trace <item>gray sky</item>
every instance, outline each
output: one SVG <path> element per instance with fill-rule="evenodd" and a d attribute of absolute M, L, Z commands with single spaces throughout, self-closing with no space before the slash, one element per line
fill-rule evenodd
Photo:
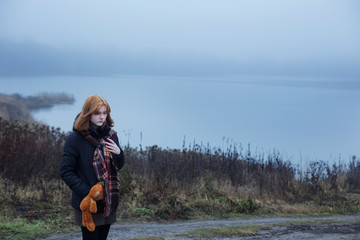
<path fill-rule="evenodd" d="M 110 0 L 105 1 L 83 0 L 0 0 L 0 70 L 1 92 L 31 94 L 37 91 L 74 91 L 77 100 L 82 102 L 88 94 L 99 91 L 98 81 L 108 80 L 113 89 L 102 91 L 114 102 L 127 104 L 116 104 L 120 129 L 134 129 L 136 137 L 141 130 L 148 139 L 148 143 L 164 145 L 174 141 L 182 142 L 183 135 L 216 145 L 225 136 L 244 143 L 250 142 L 265 149 L 278 148 L 295 156 L 300 152 L 314 156 L 343 153 L 347 157 L 348 153 L 354 154 L 358 152 L 359 121 L 360 117 L 357 111 L 359 105 L 360 73 L 360 0 L 166 0 L 138 0 L 134 1 Z M 64 128 L 71 127 L 73 116 L 80 110 L 73 106 L 73 115 L 65 111 L 42 112 L 45 117 L 63 120 L 64 115 L 69 118 Z M 87 90 L 78 91 L 79 87 L 69 88 L 78 80 L 81 86 L 88 82 Z M 127 75 L 148 75 L 128 79 Z M 118 78 L 107 78 L 110 75 L 123 75 Z M 52 119 L 48 119 L 49 124 L 55 124 Z M 26 76 L 17 78 L 7 76 Z"/>
<path fill-rule="evenodd" d="M 39 74 L 119 74 L 123 73 L 176 75 L 211 74 L 292 75 L 339 77 L 360 77 L 360 53 L 360 0 L 303 0 L 299 1 L 283 0 L 262 1 L 258 0 L 183 0 L 171 1 L 149 0 L 127 1 L 111 0 L 107 1 L 79 0 L 46 1 L 40 0 L 1 0 L 0 6 L 0 74 L 4 75 L 18 73 L 34 75 Z"/>

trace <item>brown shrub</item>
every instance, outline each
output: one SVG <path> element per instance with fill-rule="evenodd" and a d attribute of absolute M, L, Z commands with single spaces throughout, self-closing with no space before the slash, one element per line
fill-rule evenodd
<path fill-rule="evenodd" d="M 320 161 L 311 163 L 306 171 L 296 168 L 288 161 L 283 160 L 279 152 L 275 152 L 265 158 L 264 154 L 251 154 L 249 145 L 244 154 L 242 146 L 229 143 L 227 148 L 223 149 L 195 144 L 186 148 L 180 149 L 163 149 L 157 146 L 152 146 L 140 151 L 136 148 L 125 147 L 125 168 L 121 171 L 122 195 L 137 201 L 139 206 L 144 205 L 154 205 L 167 202 L 175 196 L 177 200 L 170 200 L 170 205 L 178 201 L 182 202 L 197 199 L 222 199 L 226 202 L 235 202 L 239 199 L 262 199 L 266 198 L 279 199 L 289 202 L 299 202 L 312 199 L 315 197 L 323 199 L 348 190 L 357 193 L 360 189 L 360 161 L 354 157 L 348 167 L 343 164 L 334 164 L 330 166 L 326 161 Z M 37 179 L 43 181 L 60 180 L 59 169 L 64 144 L 67 134 L 56 129 L 41 124 L 22 122 L 10 122 L 0 118 L 0 174 L 2 178 L 26 185 Z M 182 206 L 179 202 L 178 206 Z"/>

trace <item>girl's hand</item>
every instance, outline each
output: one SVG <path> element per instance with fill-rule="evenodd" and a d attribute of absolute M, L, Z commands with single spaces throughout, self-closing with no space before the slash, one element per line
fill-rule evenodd
<path fill-rule="evenodd" d="M 119 155 L 121 151 L 120 150 L 120 149 L 112 139 L 108 138 L 106 138 L 105 144 L 108 149 L 111 153 L 113 153 L 117 155 Z"/>

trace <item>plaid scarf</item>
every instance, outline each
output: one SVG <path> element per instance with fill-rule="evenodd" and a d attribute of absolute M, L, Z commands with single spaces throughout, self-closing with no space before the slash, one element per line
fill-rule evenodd
<path fill-rule="evenodd" d="M 105 137 L 98 139 L 94 137 L 87 133 L 83 133 L 84 137 L 86 138 L 89 143 L 96 147 L 93 157 L 93 167 L 98 180 L 101 182 L 104 188 L 104 199 L 105 201 L 104 216 L 108 217 L 112 211 L 116 211 L 119 203 L 120 185 L 120 181 L 118 177 L 118 172 L 119 170 L 112 160 L 112 155 L 110 151 L 105 147 L 105 138 L 109 137 L 111 140 L 116 133 L 114 130 L 110 130 L 109 135 Z"/>

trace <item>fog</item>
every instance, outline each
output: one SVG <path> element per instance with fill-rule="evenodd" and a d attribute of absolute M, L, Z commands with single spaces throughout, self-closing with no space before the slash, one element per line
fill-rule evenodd
<path fill-rule="evenodd" d="M 356 78 L 360 77 L 360 25 L 360 1 L 334 1 L 330 0 L 304 1 L 289 1 L 285 0 L 267 1 L 240 1 L 236 0 L 216 1 L 212 0 L 170 1 L 145 0 L 141 1 L 119 1 L 115 0 L 103 2 L 88 0 L 73 1 L 3 0 L 0 4 L 0 76 L 26 75 L 110 75 L 119 74 L 188 75 L 192 76 L 241 74 L 256 75 L 312 76 L 346 78 Z"/>
<path fill-rule="evenodd" d="M 144 144 L 179 148 L 185 135 L 189 141 L 209 142 L 214 146 L 222 146 L 225 137 L 244 144 L 249 143 L 257 149 L 279 149 L 296 160 L 308 155 L 310 159 L 334 159 L 340 156 L 358 155 L 359 118 L 360 60 L 360 0 L 303 0 L 299 1 L 283 0 L 175 0 L 171 1 L 149 0 L 125 1 L 119 0 L 97 1 L 92 0 L 60 1 L 22 0 L 0 0 L 0 89 L 2 93 L 31 95 L 41 92 L 63 91 L 74 95 L 78 104 L 65 109 L 58 108 L 34 114 L 40 121 L 69 130 L 87 95 L 99 92 L 112 103 L 118 130 L 132 129 L 133 137 L 144 133 Z"/>

